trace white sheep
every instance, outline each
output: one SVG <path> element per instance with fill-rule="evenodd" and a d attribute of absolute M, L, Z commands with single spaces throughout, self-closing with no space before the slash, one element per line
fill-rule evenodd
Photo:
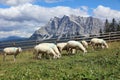
<path fill-rule="evenodd" d="M 81 42 L 84 47 L 87 48 L 88 48 L 88 43 L 84 40 L 81 41 Z"/>
<path fill-rule="evenodd" d="M 70 52 L 68 51 L 72 49 L 68 48 L 67 46 L 67 42 L 63 42 L 61 43 L 57 43 L 57 47 L 60 52 L 62 52 L 64 50 L 68 52 Z M 74 50 L 73 48 L 71 52 L 74 54 L 75 52 L 75 48 Z"/>
<path fill-rule="evenodd" d="M 48 46 L 52 48 L 59 58 L 61 57 L 61 53 L 59 51 L 57 47 L 58 46 L 53 43 L 41 43 Z"/>
<path fill-rule="evenodd" d="M 93 38 L 92 40 L 91 38 L 90 44 L 92 45 L 93 49 L 100 47 L 101 48 L 108 48 L 108 45 L 105 40 L 97 38 Z"/>
<path fill-rule="evenodd" d="M 56 45 L 52 43 L 41 43 L 37 45 L 34 47 L 34 55 L 35 53 L 37 58 L 40 54 L 40 59 L 43 54 L 49 55 L 52 55 L 54 59 L 55 58 L 59 58 L 61 56 L 58 50 Z"/>
<path fill-rule="evenodd" d="M 67 44 L 67 48 L 69 48 L 71 52 L 75 49 L 76 50 L 81 50 L 85 53 L 88 51 L 86 49 L 80 42 L 76 41 L 68 41 Z"/>
<path fill-rule="evenodd" d="M 6 54 L 7 55 L 14 55 L 14 63 L 16 59 L 16 57 L 21 51 L 22 53 L 22 49 L 19 47 L 6 47 L 8 48 L 4 48 L 3 51 L 4 52 L 3 55 L 3 61 L 5 61 Z"/>
<path fill-rule="evenodd" d="M 63 43 L 57 43 L 57 47 L 60 52 L 64 51 L 62 50 L 67 50 L 67 46 L 66 48 L 67 43 L 65 42 L 61 42 Z"/>

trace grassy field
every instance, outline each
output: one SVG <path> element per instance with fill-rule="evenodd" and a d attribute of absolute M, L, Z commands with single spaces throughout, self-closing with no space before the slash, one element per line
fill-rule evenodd
<path fill-rule="evenodd" d="M 13 61 L 13 56 L 7 56 L 5 62 L 2 61 L 2 55 L 0 55 L 0 80 L 120 80 L 120 42 L 111 42 L 113 43 L 109 43 L 109 49 L 102 49 L 104 50 L 99 49 L 95 51 L 94 51 L 90 48 L 89 47 L 88 52 L 86 55 L 82 55 L 82 52 L 80 52 L 74 55 L 64 55 L 67 53 L 65 52 L 62 53 L 62 57 L 59 59 L 51 59 L 53 60 L 47 59 L 43 59 L 39 60 L 33 59 L 33 56 L 32 51 L 23 51 L 19 56 L 18 54 L 16 62 Z"/>

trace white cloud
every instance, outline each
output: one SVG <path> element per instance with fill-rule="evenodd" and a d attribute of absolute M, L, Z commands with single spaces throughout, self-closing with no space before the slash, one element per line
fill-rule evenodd
<path fill-rule="evenodd" d="M 30 3 L 36 0 L 0 0 L 0 3 L 5 4 L 11 6 L 15 6 L 27 3 Z"/>
<path fill-rule="evenodd" d="M 101 5 L 100 5 L 95 9 L 93 10 L 94 16 L 99 18 L 106 19 L 106 18 L 109 19 L 116 18 L 116 19 L 120 18 L 120 11 L 114 10 L 108 7 L 105 7 Z"/>
<path fill-rule="evenodd" d="M 60 2 L 64 0 L 45 0 L 45 2 L 50 3 Z"/>
<path fill-rule="evenodd" d="M 37 5 L 33 5 L 29 3 L 28 3 L 21 5 L 17 6 L 13 6 L 9 8 L 0 8 L 0 31 L 5 32 L 5 35 L 5 36 L 3 36 L 4 34 L 2 33 L 0 33 L 0 38 L 9 36 L 17 35 L 21 36 L 25 36 L 28 37 L 28 35 L 31 36 L 30 34 L 31 34 L 37 29 L 41 27 L 39 26 L 45 25 L 50 19 L 51 18 L 55 17 L 53 16 L 62 17 L 64 15 L 71 15 L 73 14 L 79 16 L 89 16 L 87 12 L 87 11 L 82 10 L 78 8 L 72 8 L 63 6 L 51 7 L 51 8 L 39 6 Z M 14 31 L 17 31 L 19 32 L 19 34 L 16 32 L 14 34 Z M 9 33 L 12 32 L 11 34 Z M 27 35 L 24 35 L 25 34 Z"/>
<path fill-rule="evenodd" d="M 86 6 L 81 6 L 81 7 L 84 11 L 88 11 L 88 7 Z"/>

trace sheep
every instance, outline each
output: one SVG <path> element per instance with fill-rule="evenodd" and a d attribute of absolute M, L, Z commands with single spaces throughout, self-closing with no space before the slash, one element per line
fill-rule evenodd
<path fill-rule="evenodd" d="M 67 42 L 63 42 L 61 43 L 57 43 L 57 47 L 60 52 L 62 52 L 63 50 L 67 50 L 65 51 L 69 52 L 70 48 L 67 48 Z M 75 53 L 75 49 L 72 49 L 72 51 L 70 51 L 74 54 Z"/>
<path fill-rule="evenodd" d="M 14 55 L 14 63 L 16 60 L 16 56 L 23 51 L 22 50 L 20 47 L 7 47 L 3 49 L 3 53 L 4 51 L 3 56 L 3 61 L 5 61 L 6 54 L 7 55 Z"/>
<path fill-rule="evenodd" d="M 80 42 L 76 41 L 68 41 L 67 44 L 67 48 L 71 49 L 69 50 L 71 51 L 75 50 L 73 49 L 78 50 L 76 49 L 81 50 L 85 53 L 88 51 L 86 49 Z"/>
<path fill-rule="evenodd" d="M 41 43 L 37 45 L 34 47 L 34 52 L 33 52 L 36 56 L 34 57 L 38 57 L 40 54 L 40 59 L 41 57 L 41 55 L 45 54 L 48 55 L 53 55 L 53 58 L 59 58 L 61 56 L 59 51 L 58 50 L 56 45 L 52 43 Z"/>
<path fill-rule="evenodd" d="M 98 48 L 99 47 L 103 49 L 104 48 L 108 48 L 108 46 L 105 40 L 97 38 L 93 38 L 92 40 L 91 38 L 90 44 L 91 44 L 93 49 Z"/>
<path fill-rule="evenodd" d="M 57 47 L 58 46 L 53 43 L 42 43 L 42 44 L 50 46 L 52 48 L 59 58 L 61 57 L 61 53 L 59 51 Z"/>
<path fill-rule="evenodd" d="M 84 40 L 81 41 L 81 42 L 84 47 L 87 48 L 88 48 L 88 43 Z"/>
<path fill-rule="evenodd" d="M 60 53 L 64 50 L 68 51 L 67 50 L 67 46 L 66 48 L 67 43 L 65 42 L 61 43 L 57 43 L 57 47 L 60 52 Z"/>

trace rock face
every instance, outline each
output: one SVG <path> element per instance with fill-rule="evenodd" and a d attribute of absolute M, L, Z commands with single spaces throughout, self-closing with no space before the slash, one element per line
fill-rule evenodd
<path fill-rule="evenodd" d="M 80 36 L 91 35 L 89 34 L 94 35 L 99 34 L 100 30 L 103 30 L 104 26 L 102 21 L 99 19 L 91 17 L 83 17 L 77 16 L 71 15 L 73 16 L 64 16 L 61 18 L 55 17 L 49 21 L 46 25 L 42 27 L 38 30 L 34 32 L 34 34 L 29 38 L 31 39 L 35 39 L 40 40 L 54 38 L 60 38 L 58 39 L 65 37 L 70 37 L 76 35 L 82 35 Z"/>

